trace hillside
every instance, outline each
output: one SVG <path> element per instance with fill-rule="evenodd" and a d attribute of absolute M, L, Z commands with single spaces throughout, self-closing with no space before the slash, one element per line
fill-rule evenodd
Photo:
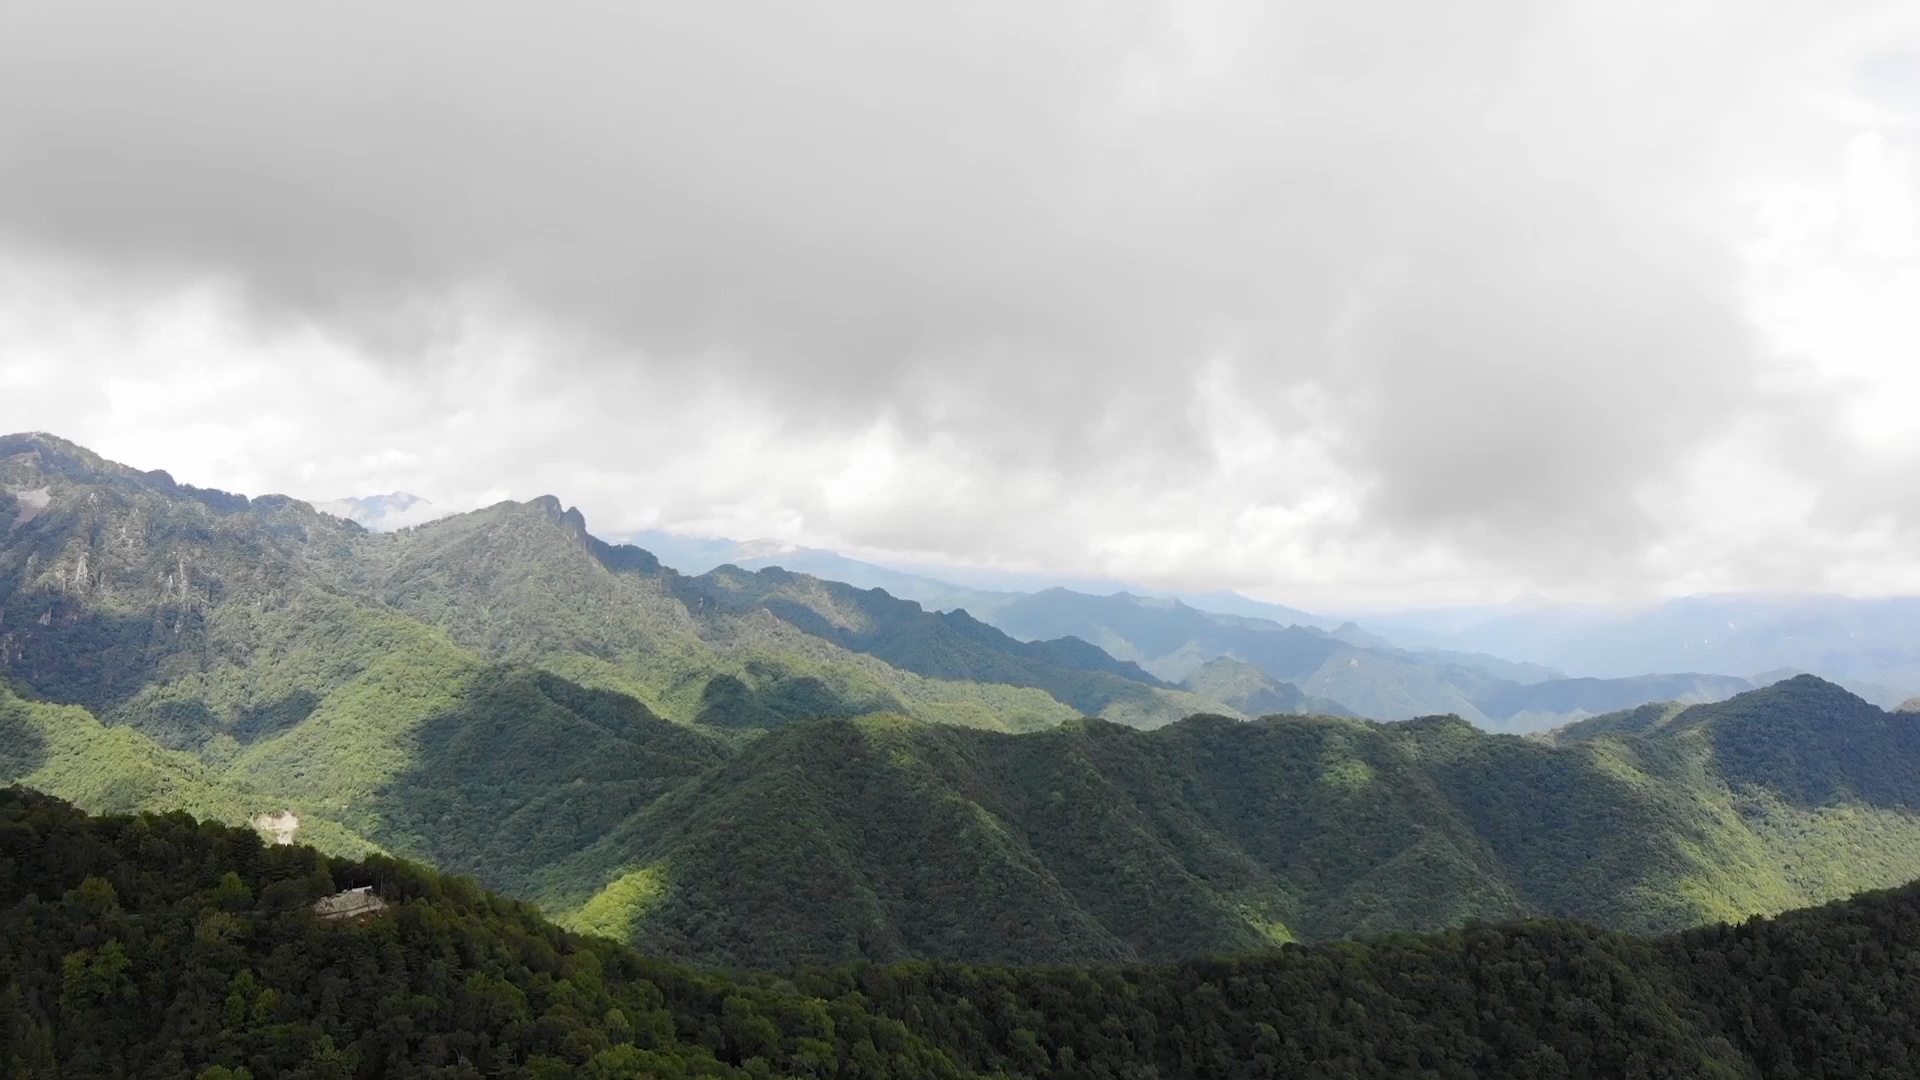
<path fill-rule="evenodd" d="M 1907 798 L 1920 758 L 1907 718 L 1886 714 L 1834 686 L 1807 677 L 1677 715 L 1708 717 L 1545 740 L 1486 734 L 1453 717 L 1384 724 L 1328 717 L 1274 716 L 1251 723 L 1201 716 L 1147 733 L 1093 720 L 1019 737 L 874 719 L 804 724 L 779 731 L 646 809 L 554 874 L 541 899 L 570 922 L 629 938 L 647 950 L 695 962 L 764 966 L 931 957 L 968 961 L 1125 962 L 1259 948 L 1275 942 L 1456 925 L 1467 919 L 1554 915 L 1645 933 L 1788 909 L 1920 876 L 1920 802 Z"/>
<path fill-rule="evenodd" d="M 10 1077 L 134 1075 L 162 1080 L 233 1080 L 237 1077 L 722 1077 L 1133 1077 L 1310 1075 L 1335 1080 L 1420 1076 L 1747 1078 L 1904 1076 L 1920 1045 L 1920 975 L 1911 961 L 1920 941 L 1920 888 L 1910 887 L 1782 917 L 1650 941 L 1540 920 L 1163 966 L 1083 969 L 925 965 L 845 968 L 753 977 L 695 972 L 556 929 L 529 908 L 400 861 L 331 859 L 303 846 L 263 848 L 253 833 L 197 824 L 188 816 L 88 818 L 39 795 L 0 791 L 0 1065 Z M 388 906 L 362 921 L 322 921 L 310 906 L 335 890 L 365 885 Z"/>

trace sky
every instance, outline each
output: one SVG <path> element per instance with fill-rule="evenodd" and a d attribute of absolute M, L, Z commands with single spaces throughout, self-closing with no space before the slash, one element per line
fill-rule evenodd
<path fill-rule="evenodd" d="M 781 540 L 871 557 L 1118 578 L 1164 588 L 1225 589 L 1310 608 L 1495 603 L 1523 595 L 1602 604 L 1717 591 L 1920 594 L 1920 7 L 1907 0 L 1373 0 L 586 3 L 0 2 L 0 431 L 44 430 L 201 486 L 325 499 L 403 489 L 451 511 L 552 492 L 606 535 L 644 528 Z"/>

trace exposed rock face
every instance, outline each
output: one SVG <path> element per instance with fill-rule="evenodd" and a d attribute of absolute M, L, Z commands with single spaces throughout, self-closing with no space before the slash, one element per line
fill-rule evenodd
<path fill-rule="evenodd" d="M 1920 713 L 1920 696 L 1907 699 L 1894 711 L 1902 713 Z"/>
<path fill-rule="evenodd" d="M 17 506 L 17 511 L 13 522 L 14 526 L 25 525 L 47 509 L 51 501 L 51 489 L 43 486 L 39 488 L 12 492 Z"/>
<path fill-rule="evenodd" d="M 292 845 L 295 834 L 300 825 L 300 819 L 289 810 L 277 813 L 257 815 L 252 821 L 253 826 L 260 831 L 271 836 L 276 845 Z"/>

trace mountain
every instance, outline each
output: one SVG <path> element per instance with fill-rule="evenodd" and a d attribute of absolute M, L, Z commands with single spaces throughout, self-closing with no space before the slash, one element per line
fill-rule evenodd
<path fill-rule="evenodd" d="M 1563 746 L 1627 731 L 1656 736 L 1667 744 L 1694 744 L 1708 750 L 1721 776 L 1733 787 L 1763 790 L 1794 803 L 1818 806 L 1853 801 L 1872 806 L 1903 809 L 1920 806 L 1920 773 L 1908 764 L 1920 755 L 1920 724 L 1911 713 L 1889 713 L 1814 676 L 1804 675 L 1722 702 L 1683 709 L 1632 710 L 1572 725 L 1556 734 Z"/>
<path fill-rule="evenodd" d="M 1280 679 L 1311 671 L 1340 648 L 1341 642 L 1320 630 L 1202 612 L 1178 600 L 1118 593 L 1100 597 L 1056 587 L 1025 596 L 999 609 L 992 619 L 998 627 L 1019 638 L 1057 637 L 1056 628 L 1074 626 L 1075 636 L 1093 643 L 1118 658 L 1134 661 L 1163 678 L 1182 679 L 1207 660 L 1241 646 L 1253 655 L 1239 654 Z"/>
<path fill-rule="evenodd" d="M 553 498 L 507 504 L 382 535 L 282 496 L 248 497 L 177 484 L 169 475 L 122 467 L 48 435 L 0 437 L 0 718 L 16 741 L 0 760 L 0 781 L 29 781 L 95 809 L 185 809 L 233 822 L 290 812 L 299 836 L 340 852 L 395 851 L 523 891 L 536 870 L 585 847 L 651 800 L 725 757 L 739 740 L 799 719 L 879 713 L 1014 731 L 1047 727 L 1091 711 L 1149 726 L 1222 705 L 1170 686 L 1079 641 L 1022 642 L 964 616 L 935 614 L 883 594 L 778 571 L 679 576 L 640 549 L 603 544 Z"/>
<path fill-rule="evenodd" d="M 1210 705 L 1077 642 L 1020 642 L 962 615 L 932 613 L 885 595 L 794 574 L 722 572 L 692 579 L 666 570 L 643 549 L 603 544 L 553 498 L 496 506 L 391 534 L 375 534 L 288 499 L 207 492 L 116 465 L 48 436 L 0 438 L 0 488 L 45 498 L 28 516 L 12 510 L 0 558 L 0 669 L 49 699 L 79 704 L 152 733 L 166 745 L 232 755 L 266 732 L 289 727 L 368 666 L 414 664 L 451 671 L 464 665 L 533 664 L 583 683 L 632 694 L 659 715 L 688 724 L 721 717 L 729 728 L 763 726 L 726 713 L 732 700 L 769 723 L 797 716 L 895 711 L 923 718 L 1015 728 L 1041 726 L 1097 709 L 1134 723 L 1163 723 Z"/>
<path fill-rule="evenodd" d="M 1391 719 L 1452 712 L 1494 730 L 1533 731 L 1636 704 L 1666 700 L 1715 701 L 1762 684 L 1762 680 L 1733 676 L 1686 674 L 1569 679 L 1553 667 L 1476 652 L 1434 647 L 1404 649 L 1350 621 L 1336 625 L 1304 611 L 1249 600 L 1230 593 L 1141 595 L 1123 592 L 1100 596 L 1056 586 L 1030 593 L 984 591 L 859 561 L 832 552 L 765 541 L 698 540 L 652 530 L 635 537 L 665 547 L 667 563 L 704 569 L 730 564 L 749 569 L 780 568 L 887 592 L 934 610 L 963 610 L 1020 639 L 1078 637 L 1169 682 L 1183 681 L 1202 664 L 1225 656 L 1250 661 L 1276 681 L 1297 683 L 1330 707 L 1321 711 Z"/>
<path fill-rule="evenodd" d="M 910 573 L 847 557 L 835 552 L 765 540 L 742 542 L 732 540 L 689 537 L 663 530 L 645 530 L 627 534 L 619 539 L 651 551 L 666 565 L 688 574 L 702 574 L 728 564 L 750 570 L 776 568 L 848 584 L 861 589 L 882 589 L 896 598 L 917 602 L 929 611 L 965 610 L 976 617 L 987 618 L 1001 605 L 1017 597 L 1019 593 L 972 588 L 920 574 Z"/>
<path fill-rule="evenodd" d="M 1231 656 L 1223 655 L 1207 662 L 1187 676 L 1180 685 L 1203 696 L 1227 703 L 1248 716 L 1262 716 L 1285 713 L 1336 716 L 1351 716 L 1350 712 L 1336 702 L 1307 696 L 1291 684 L 1279 682 L 1259 668 Z"/>
<path fill-rule="evenodd" d="M 1920 1047 L 1920 978 L 1909 958 L 1920 937 L 1920 886 L 1866 895 L 1823 908 L 1649 941 L 1561 922 L 1535 921 L 1166 965 L 1089 969 L 936 965 L 864 966 L 760 976 L 699 972 L 640 956 L 608 940 L 562 933 L 530 908 L 392 858 L 331 859 L 303 845 L 263 847 L 255 835 L 177 815 L 89 818 L 45 796 L 0 790 L 0 1068 L 13 1077 L 130 1076 L 227 1080 L 258 1075 L 327 1080 L 361 1076 L 562 1078 L 811 1076 L 857 1078 L 1311 1076 L 1347 1080 L 1416 1076 L 1726 1078 L 1907 1076 Z M 359 918 L 326 919 L 315 905 L 356 887 L 380 902 Z"/>
<path fill-rule="evenodd" d="M 1920 598 L 1861 599 L 1833 596 L 1772 596 L 1728 595 L 1679 598 L 1634 611 L 1537 605 L 1506 612 L 1469 611 L 1450 619 L 1445 612 L 1405 616 L 1375 615 L 1363 621 L 1397 639 L 1493 653 L 1599 678 L 1666 670 L 1754 673 L 1785 669 L 1815 673 L 1842 684 L 1883 706 L 1891 706 L 1920 690 Z"/>
<path fill-rule="evenodd" d="M 1709 705 L 1652 707 L 1571 727 L 1552 740 L 1488 734 L 1449 716 L 1391 724 L 1328 717 L 1272 716 L 1251 723 L 1201 716 L 1146 732 L 1090 719 L 1022 736 L 872 718 L 783 727 L 645 809 L 577 857 L 558 866 L 538 898 L 567 922 L 624 937 L 653 953 L 706 964 L 771 966 L 927 957 L 973 962 L 1119 963 L 1256 949 L 1278 942 L 1458 925 L 1462 920 L 1552 915 L 1643 933 L 1786 909 L 1920 877 L 1920 725 L 1808 676 Z"/>
<path fill-rule="evenodd" d="M 1178 590 L 1165 593 L 1135 589 L 1119 591 L 1144 592 L 1148 595 L 1162 595 L 1203 611 L 1224 615 L 1260 619 L 1284 625 L 1300 625 L 1328 629 L 1334 626 L 1337 620 L 1289 606 L 1251 599 L 1237 593 L 1221 591 L 1190 591 Z"/>
<path fill-rule="evenodd" d="M 1228 591 L 1157 590 L 1115 581 L 948 565 L 902 564 L 887 566 L 852 558 L 836 552 L 767 539 L 748 541 L 692 536 L 668 530 L 652 529 L 626 533 L 617 539 L 651 550 L 667 565 L 688 574 L 699 574 L 729 563 L 749 570 L 777 567 L 868 588 L 882 588 L 898 598 L 914 600 L 931 610 L 947 611 L 962 608 L 991 623 L 999 607 L 1029 594 L 1052 589 L 1102 594 L 1124 592 L 1177 601 L 1206 612 L 1332 629 L 1338 621 L 1292 607 L 1256 600 Z"/>
<path fill-rule="evenodd" d="M 1690 673 L 1613 678 L 1559 678 L 1528 684 L 1484 688 L 1475 697 L 1476 704 L 1490 714 L 1502 717 L 1511 729 L 1540 730 L 1577 718 L 1596 715 L 1656 702 L 1690 704 L 1717 702 L 1759 687 L 1755 680 L 1736 677 Z"/>
<path fill-rule="evenodd" d="M 259 819 L 338 855 L 415 858 L 535 900 L 573 925 L 623 937 L 678 959 L 758 965 L 863 959 L 1146 961 L 1374 931 L 1439 928 L 1478 916 L 1569 915 L 1618 929 L 1661 930 L 1784 908 L 1920 875 L 1920 834 L 1902 776 L 1920 771 L 1903 733 L 1913 714 L 1888 714 L 1820 680 L 1791 680 L 1714 705 L 1643 707 L 1537 738 L 1497 736 L 1444 716 L 1391 724 L 1296 714 L 1243 723 L 1215 692 L 1255 706 L 1366 693 L 1452 693 L 1473 710 L 1496 693 L 1552 695 L 1539 708 L 1605 707 L 1604 686 L 1525 685 L 1333 635 L 1121 598 L 1135 641 L 1183 620 L 1253 642 L 1234 664 L 1194 664 L 1184 688 L 1077 637 L 1018 638 L 971 617 L 780 569 L 675 573 L 642 548 L 604 543 L 555 498 L 509 503 L 380 534 L 288 498 L 213 492 L 113 463 L 46 435 L 0 437 L 0 779 L 31 784 L 95 810 L 187 811 L 236 825 Z M 1054 611 L 1113 599 L 1066 595 Z M 1309 675 L 1297 683 L 1270 673 L 1284 662 Z"/>
<path fill-rule="evenodd" d="M 1178 600 L 1119 594 L 1098 597 L 1056 588 L 1019 598 L 998 608 L 991 622 L 1017 637 L 1075 636 L 1166 679 L 1185 679 L 1203 664 L 1224 656 L 1243 661 L 1317 699 L 1338 704 L 1332 711 L 1388 720 L 1451 713 L 1493 730 L 1535 731 L 1632 705 L 1672 699 L 1689 703 L 1722 699 L 1758 685 L 1746 678 L 1694 674 L 1570 679 L 1552 669 L 1481 654 L 1439 649 L 1404 650 L 1350 622 L 1330 630 L 1202 611 Z"/>

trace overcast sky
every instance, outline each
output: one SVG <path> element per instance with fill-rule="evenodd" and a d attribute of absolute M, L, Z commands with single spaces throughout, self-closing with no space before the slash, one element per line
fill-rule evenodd
<path fill-rule="evenodd" d="M 1920 8 L 1909 0 L 1385 0 L 594 2 L 0 2 L 0 430 L 45 430 L 198 484 L 319 499 L 406 489 L 453 510 L 550 492 L 582 508 L 596 533 L 651 527 L 1253 594 L 1309 607 L 1500 601 L 1521 593 L 1602 602 L 1726 590 L 1920 593 Z"/>

